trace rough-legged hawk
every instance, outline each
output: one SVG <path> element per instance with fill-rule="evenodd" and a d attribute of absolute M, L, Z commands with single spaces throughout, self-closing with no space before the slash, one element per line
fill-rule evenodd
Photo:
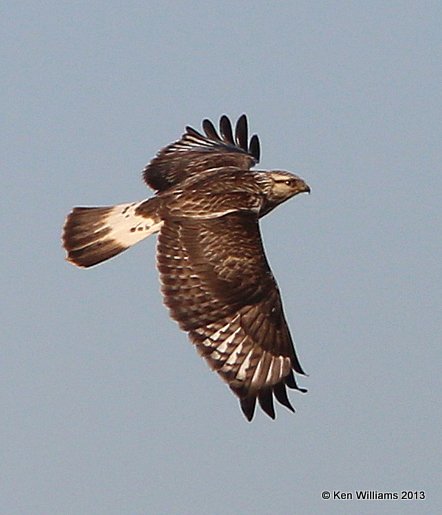
<path fill-rule="evenodd" d="M 170 314 L 188 334 L 198 351 L 240 399 L 241 408 L 248 420 L 252 419 L 257 398 L 261 407 L 270 417 L 275 418 L 273 397 L 293 412 L 285 387 L 306 391 L 297 386 L 293 372 L 304 374 L 297 357 L 284 315 L 279 291 L 265 255 L 260 234 L 259 219 L 283 202 L 299 193 L 311 191 L 304 180 L 286 171 L 252 171 L 252 167 L 259 162 L 260 148 L 258 136 L 253 135 L 249 141 L 246 115 L 239 117 L 234 133 L 229 119 L 223 115 L 220 120 L 219 134 L 209 119 L 203 121 L 204 135 L 188 126 L 180 139 L 161 150 L 143 171 L 144 181 L 157 192 L 151 199 L 108 207 L 76 207 L 68 216 L 64 225 L 63 242 L 69 262 L 81 267 L 90 267 L 111 258 L 152 234 L 158 232 L 157 263 L 160 274 L 162 293 Z"/>

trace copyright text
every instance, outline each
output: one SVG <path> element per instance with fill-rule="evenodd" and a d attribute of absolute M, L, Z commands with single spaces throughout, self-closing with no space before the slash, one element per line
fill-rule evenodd
<path fill-rule="evenodd" d="M 334 490 L 331 491 L 325 490 L 320 493 L 323 500 L 365 500 L 369 501 L 384 500 L 424 500 L 426 497 L 425 491 L 421 490 L 382 491 L 372 490 L 356 490 L 352 491 Z"/>

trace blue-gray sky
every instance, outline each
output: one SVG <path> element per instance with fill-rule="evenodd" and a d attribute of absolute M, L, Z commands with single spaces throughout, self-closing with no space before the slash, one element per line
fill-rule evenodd
<path fill-rule="evenodd" d="M 0 512 L 7 514 L 142 514 L 435 513 L 440 505 L 441 302 L 442 84 L 441 2 L 322 2 L 262 2 L 249 2 L 29 2 L 8 2 L 2 11 L 3 75 L 2 267 L 1 452 Z M 216 120 L 223 112 L 234 118 L 247 112 L 252 130 L 260 134 L 263 149 L 262 168 L 290 169 L 308 180 L 313 195 L 294 198 L 263 220 L 262 229 L 268 256 L 279 285 L 300 358 L 310 376 L 300 381 L 309 394 L 290 393 L 296 415 L 279 406 L 276 422 L 258 412 L 252 424 L 246 423 L 232 394 L 199 357 L 162 305 L 155 265 L 155 237 L 96 269 L 78 270 L 66 263 L 59 239 L 64 217 L 73 205 L 109 204 L 142 199 L 149 195 L 140 178 L 141 169 L 160 147 L 179 137 L 186 123 L 197 127 L 205 116 Z M 428 498 L 420 501 L 321 500 L 321 490 L 354 491 L 359 488 L 382 491 L 423 490 Z"/>

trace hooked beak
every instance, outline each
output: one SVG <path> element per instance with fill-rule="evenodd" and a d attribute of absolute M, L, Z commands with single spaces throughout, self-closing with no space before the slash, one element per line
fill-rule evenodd
<path fill-rule="evenodd" d="M 299 192 L 302 193 L 306 193 L 310 194 L 311 192 L 310 186 L 305 182 L 306 181 L 301 180 L 299 186 Z"/>

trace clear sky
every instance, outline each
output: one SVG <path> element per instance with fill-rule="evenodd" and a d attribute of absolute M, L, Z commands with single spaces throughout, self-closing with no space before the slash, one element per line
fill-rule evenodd
<path fill-rule="evenodd" d="M 440 2 L 376 1 L 217 2 L 190 1 L 132 2 L 7 2 L 2 11 L 2 147 L 1 357 L 0 514 L 207 514 L 436 513 L 440 507 L 441 302 L 442 84 L 442 8 Z M 198 128 L 204 116 L 216 121 L 223 112 L 234 118 L 245 112 L 262 141 L 262 168 L 288 169 L 307 179 L 313 194 L 294 198 L 261 222 L 268 257 L 280 288 L 300 359 L 309 376 L 299 381 L 309 394 L 289 393 L 297 414 L 278 406 L 276 422 L 259 412 L 251 424 L 246 422 L 233 395 L 199 357 L 162 305 L 156 268 L 154 237 L 106 264 L 84 272 L 66 263 L 59 239 L 65 214 L 75 205 L 111 204 L 143 199 L 151 194 L 141 182 L 141 170 L 160 147 L 178 138 L 187 123 Z M 425 491 L 426 500 L 391 501 L 321 500 L 322 490 L 349 492 L 369 489 L 384 492 Z"/>

